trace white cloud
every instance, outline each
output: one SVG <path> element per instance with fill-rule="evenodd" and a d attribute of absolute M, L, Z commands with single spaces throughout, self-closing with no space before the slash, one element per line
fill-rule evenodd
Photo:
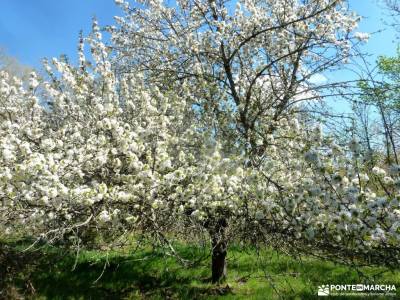
<path fill-rule="evenodd" d="M 318 73 L 313 75 L 312 75 L 309 80 L 310 83 L 315 84 L 321 84 L 327 82 L 328 79 L 322 74 Z"/>

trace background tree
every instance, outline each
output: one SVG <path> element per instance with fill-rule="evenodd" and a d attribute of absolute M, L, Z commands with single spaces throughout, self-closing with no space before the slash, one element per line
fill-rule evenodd
<path fill-rule="evenodd" d="M 383 142 L 383 148 L 385 155 L 385 160 L 388 165 L 399 162 L 397 150 L 398 146 L 399 107 L 398 90 L 398 57 L 379 57 L 377 64 L 377 73 L 360 83 L 363 105 L 373 110 L 369 117 L 374 119 L 373 114 L 379 116 L 380 129 L 378 133 L 382 138 Z M 370 151 L 372 151 L 371 143 L 379 144 L 378 136 L 373 137 L 366 134 L 368 141 Z"/>
<path fill-rule="evenodd" d="M 29 75 L 33 70 L 34 69 L 30 67 L 22 64 L 15 58 L 7 54 L 6 50 L 4 48 L 0 48 L 0 70 L 7 71 L 10 75 L 19 77 L 23 80 L 27 80 L 29 79 Z"/>

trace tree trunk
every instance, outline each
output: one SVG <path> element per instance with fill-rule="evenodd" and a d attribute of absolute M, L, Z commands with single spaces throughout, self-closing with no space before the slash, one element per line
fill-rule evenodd
<path fill-rule="evenodd" d="M 215 218 L 209 218 L 204 224 L 208 231 L 211 237 L 212 255 L 211 269 L 212 271 L 212 282 L 215 283 L 222 281 L 226 277 L 227 267 L 226 259 L 227 251 L 227 244 L 228 244 L 226 236 L 227 219 L 223 216 Z"/>
<path fill-rule="evenodd" d="M 225 240 L 223 235 L 218 235 L 213 237 L 212 238 L 212 282 L 214 283 L 218 282 L 222 280 L 226 277 L 227 267 L 226 261 L 227 249 L 227 244 Z"/>

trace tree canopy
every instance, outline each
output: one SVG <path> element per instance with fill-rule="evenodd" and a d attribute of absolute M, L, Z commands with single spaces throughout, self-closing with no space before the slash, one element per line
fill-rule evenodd
<path fill-rule="evenodd" d="M 324 71 L 340 67 L 357 53 L 354 47 L 368 38 L 367 34 L 355 31 L 359 17 L 347 9 L 346 1 L 330 0 L 300 1 L 296 0 L 268 1 L 178 1 L 171 6 L 159 1 L 138 2 L 133 5 L 117 0 L 126 15 L 117 19 L 117 25 L 105 28 L 111 35 L 111 43 L 104 43 L 97 20 L 93 22 L 93 32 L 79 42 L 79 63 L 76 67 L 61 58 L 44 64 L 48 74 L 41 79 L 33 72 L 27 85 L 2 70 L 0 74 L 0 196 L 1 202 L 0 225 L 9 234 L 23 232 L 48 242 L 62 241 L 70 246 L 90 248 L 93 236 L 100 236 L 112 246 L 131 233 L 150 235 L 157 241 L 168 245 L 173 253 L 177 254 L 169 242 L 170 237 L 189 238 L 206 233 L 211 238 L 213 280 L 218 281 L 224 276 L 226 251 L 230 241 L 235 240 L 317 255 L 347 262 L 399 266 L 400 217 L 398 193 L 400 186 L 400 166 L 394 161 L 372 165 L 360 142 L 354 137 L 345 143 L 334 138 L 315 117 L 313 108 L 343 83 L 316 83 L 311 77 Z M 380 63 L 383 73 L 397 75 L 395 64 L 382 58 Z M 84 46 L 89 46 L 91 57 L 85 55 Z"/>

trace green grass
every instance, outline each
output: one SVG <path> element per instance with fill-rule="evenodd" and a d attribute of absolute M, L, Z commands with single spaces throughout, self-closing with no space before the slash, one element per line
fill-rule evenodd
<path fill-rule="evenodd" d="M 316 299 L 317 286 L 323 284 L 333 284 L 370 283 L 374 279 L 379 283 L 395 284 L 400 291 L 400 272 L 386 272 L 380 275 L 382 268 L 364 268 L 360 270 L 368 276 L 364 277 L 351 268 L 307 257 L 301 259 L 294 259 L 270 250 L 265 250 L 259 253 L 250 248 L 231 247 L 228 253 L 228 279 L 218 286 L 210 283 L 209 258 L 206 251 L 192 246 L 179 245 L 177 249 L 185 259 L 198 260 L 191 268 L 184 267 L 174 258 L 149 248 L 138 251 L 127 249 L 107 253 L 99 251 L 82 251 L 78 259 L 71 253 L 64 252 L 57 248 L 45 247 L 25 255 L 25 259 L 35 266 L 18 272 L 11 281 L 15 289 L 20 295 L 26 287 L 28 282 L 33 288 L 27 298 L 38 299 Z M 21 245 L 15 242 L 12 249 L 21 249 Z"/>

